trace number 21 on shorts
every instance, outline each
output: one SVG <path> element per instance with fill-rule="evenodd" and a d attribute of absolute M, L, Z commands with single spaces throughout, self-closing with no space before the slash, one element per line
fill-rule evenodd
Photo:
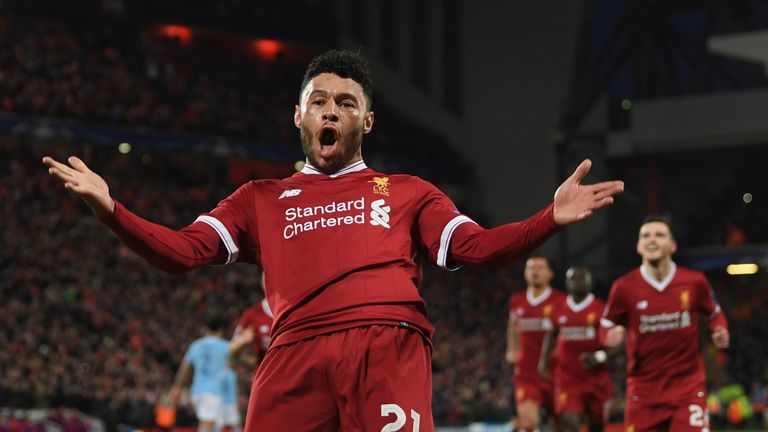
<path fill-rule="evenodd" d="M 385 425 L 381 430 L 381 432 L 396 432 L 402 430 L 406 423 L 406 413 L 398 404 L 381 404 L 381 416 L 384 417 L 395 416 L 395 420 Z M 410 412 L 413 425 L 411 432 L 419 432 L 420 422 L 420 415 L 415 411 L 411 409 Z"/>
<path fill-rule="evenodd" d="M 689 425 L 693 427 L 702 428 L 702 432 L 709 432 L 708 412 L 700 406 L 692 403 L 689 407 Z"/>

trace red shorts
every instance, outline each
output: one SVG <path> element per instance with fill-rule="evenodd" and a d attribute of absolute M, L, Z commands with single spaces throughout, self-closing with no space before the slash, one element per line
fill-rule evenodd
<path fill-rule="evenodd" d="M 553 382 L 542 379 L 534 379 L 517 377 L 514 379 L 515 395 L 515 400 L 517 405 L 526 400 L 531 400 L 546 408 L 548 413 L 554 413 L 553 388 Z"/>
<path fill-rule="evenodd" d="M 254 378 L 245 427 L 245 432 L 276 431 L 308 432 L 321 431 L 409 431 L 434 432 L 431 408 L 432 385 L 431 366 L 431 349 L 419 332 L 395 326 L 373 325 L 329 333 L 271 349 L 267 353 Z"/>
<path fill-rule="evenodd" d="M 604 419 L 606 403 L 611 399 L 612 393 L 612 384 L 610 378 L 607 374 L 601 374 L 584 380 L 578 380 L 556 377 L 555 382 L 555 412 L 558 414 L 568 411 L 587 414 L 592 424 L 603 423 Z"/>
<path fill-rule="evenodd" d="M 655 431 L 686 432 L 698 432 L 709 431 L 709 419 L 706 407 L 706 395 L 703 396 L 695 396 L 686 402 L 653 404 L 633 402 L 630 397 L 628 399 L 625 414 L 625 420 L 626 430 L 632 432 Z"/>

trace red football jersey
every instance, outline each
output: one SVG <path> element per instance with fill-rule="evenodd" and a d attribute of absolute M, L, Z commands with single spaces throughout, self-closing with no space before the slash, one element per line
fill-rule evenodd
<path fill-rule="evenodd" d="M 238 322 L 234 335 L 239 335 L 243 330 L 250 327 L 254 330 L 254 339 L 252 343 L 254 356 L 255 354 L 260 361 L 270 344 L 270 331 L 273 319 L 273 315 L 265 298 L 260 302 L 253 305 L 244 311 Z"/>
<path fill-rule="evenodd" d="M 223 201 L 209 214 L 198 219 L 217 229 L 230 252 L 229 261 L 239 260 L 261 264 L 266 274 L 266 294 L 275 317 L 273 344 L 278 346 L 318 334 L 368 323 L 401 323 L 404 327 L 413 325 L 429 337 L 434 330 L 426 318 L 424 303 L 417 289 L 421 275 L 419 252 L 425 250 L 433 262 L 446 267 L 449 241 L 456 226 L 472 220 L 458 212 L 449 198 L 429 183 L 417 177 L 406 175 L 383 175 L 367 169 L 361 161 L 332 176 L 302 172 L 283 180 L 263 180 L 248 182 Z"/>
<path fill-rule="evenodd" d="M 582 302 L 576 304 L 571 296 L 567 296 L 566 301 L 556 310 L 553 322 L 555 326 L 559 328 L 559 334 L 556 353 L 558 361 L 555 371 L 556 379 L 576 380 L 583 381 L 594 379 L 596 375 L 601 374 L 608 375 L 607 369 L 603 366 L 595 370 L 589 370 L 585 369 L 580 359 L 580 355 L 585 352 L 593 352 L 603 349 L 598 337 L 598 331 L 605 304 L 602 300 L 596 298 L 593 294 L 589 294 Z"/>
<path fill-rule="evenodd" d="M 521 358 L 515 365 L 515 378 L 522 376 L 528 379 L 539 380 L 537 370 L 541 352 L 543 339 L 547 332 L 553 328 L 553 315 L 555 311 L 565 300 L 565 294 L 561 291 L 548 287 L 539 297 L 533 297 L 533 291 L 529 289 L 513 294 L 509 300 L 509 308 L 510 318 L 517 324 L 520 335 Z M 555 367 L 554 358 L 550 366 Z"/>
<path fill-rule="evenodd" d="M 700 349 L 698 320 L 700 314 L 710 320 L 710 327 L 717 325 L 727 326 L 725 320 L 706 277 L 699 272 L 677 266 L 672 262 L 671 271 L 663 281 L 657 281 L 641 266 L 618 279 L 613 284 L 601 324 L 606 328 L 621 324 L 627 328 L 626 347 L 628 360 L 627 367 L 627 396 L 637 402 L 675 402 L 689 400 L 692 396 L 705 395 L 705 371 Z"/>
<path fill-rule="evenodd" d="M 442 267 L 448 268 L 454 263 L 493 268 L 505 266 L 527 254 L 558 230 L 552 205 L 527 219 L 486 230 L 458 212 L 449 198 L 428 182 L 414 176 L 381 174 L 369 169 L 360 160 L 332 175 L 322 174 L 308 165 L 299 173 L 284 180 L 260 180 L 247 183 L 221 202 L 215 209 L 181 230 L 173 230 L 138 217 L 116 201 L 113 213 L 101 219 L 133 250 L 159 269 L 176 274 L 195 268 L 218 263 L 245 262 L 259 264 L 266 272 L 266 297 L 275 317 L 272 326 L 272 346 L 279 346 L 333 331 L 374 324 L 397 325 L 414 328 L 430 340 L 433 328 L 427 320 L 424 303 L 418 291 L 421 275 L 421 257 L 425 256 Z"/>

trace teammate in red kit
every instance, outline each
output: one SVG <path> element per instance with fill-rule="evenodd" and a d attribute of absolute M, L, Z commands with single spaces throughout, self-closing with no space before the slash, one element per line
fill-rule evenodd
<path fill-rule="evenodd" d="M 506 360 L 515 365 L 513 382 L 514 382 L 517 417 L 515 423 L 516 429 L 530 431 L 538 429 L 541 421 L 540 409 L 545 408 L 551 417 L 555 414 L 553 400 L 553 384 L 551 380 L 540 377 L 537 372 L 543 338 L 552 327 L 553 313 L 565 299 L 565 295 L 559 290 L 553 289 L 550 285 L 554 275 L 549 260 L 542 256 L 531 256 L 526 261 L 524 275 L 527 286 L 526 290 L 512 295 L 509 300 L 509 316 L 507 334 L 507 345 Z"/>
<path fill-rule="evenodd" d="M 605 365 L 608 355 L 599 342 L 597 335 L 605 303 L 592 294 L 592 275 L 585 267 L 570 267 L 566 273 L 566 282 L 567 298 L 553 314 L 553 329 L 545 336 L 539 364 L 539 372 L 545 379 L 550 377 L 550 358 L 556 351 L 557 365 L 554 371 L 554 396 L 555 410 L 565 432 L 575 432 L 579 430 L 581 421 L 580 416 L 585 413 L 589 418 L 589 432 L 599 432 L 603 430 L 609 402 L 612 395 L 612 387 L 610 377 Z"/>
<path fill-rule="evenodd" d="M 274 317 L 265 296 L 261 301 L 254 304 L 244 311 L 239 320 L 232 339 L 230 343 L 230 356 L 234 358 L 238 358 L 255 371 L 256 368 L 263 358 L 271 341 L 270 332 L 271 326 Z M 249 345 L 253 346 L 251 352 L 246 355 L 242 350 Z M 262 271 L 261 282 L 262 290 L 265 285 L 265 275 Z"/>
<path fill-rule="evenodd" d="M 419 290 L 421 256 L 426 256 L 444 269 L 466 264 L 493 268 L 506 265 L 529 252 L 563 226 L 583 219 L 611 202 L 624 185 L 617 181 L 580 185 L 591 164 L 585 160 L 555 193 L 553 204 L 526 220 L 486 230 L 457 211 L 450 199 L 431 184 L 414 176 L 381 174 L 365 166 L 361 151 L 362 137 L 373 129 L 372 84 L 365 60 L 354 52 L 330 51 L 313 59 L 306 71 L 294 117 L 307 161 L 301 172 L 282 180 L 257 180 L 244 185 L 190 225 L 177 231 L 141 219 L 110 196 L 107 184 L 78 158 L 70 157 L 68 166 L 46 156 L 43 160 L 51 174 L 62 180 L 66 188 L 82 196 L 100 220 L 150 263 L 167 272 L 178 273 L 206 265 L 239 262 L 259 264 L 266 273 L 266 295 L 274 317 L 271 345 L 253 380 L 245 431 L 327 431 L 350 430 L 375 431 L 432 431 L 431 396 L 431 328 Z"/>
<path fill-rule="evenodd" d="M 729 335 L 724 315 L 715 300 L 709 283 L 702 273 L 677 266 L 671 258 L 677 247 L 669 222 L 664 218 L 652 216 L 646 219 L 640 227 L 637 251 L 642 258 L 642 266 L 617 279 L 613 284 L 601 323 L 600 338 L 607 346 L 616 346 L 626 338 L 627 366 L 627 404 L 625 414 L 625 423 L 628 430 L 635 432 L 657 430 L 686 431 L 707 431 L 709 426 L 706 408 L 706 381 L 704 365 L 700 351 L 698 322 L 700 315 L 708 321 L 712 341 L 717 348 L 723 349 L 729 346 Z"/>

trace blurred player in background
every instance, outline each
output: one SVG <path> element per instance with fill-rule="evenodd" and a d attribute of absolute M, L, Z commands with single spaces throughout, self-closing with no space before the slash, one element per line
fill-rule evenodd
<path fill-rule="evenodd" d="M 527 220 L 486 230 L 458 211 L 446 195 L 428 182 L 414 176 L 381 174 L 365 166 L 361 149 L 362 137 L 373 129 L 373 86 L 366 60 L 355 52 L 331 50 L 315 58 L 307 68 L 293 116 L 306 158 L 305 168 L 288 179 L 250 181 L 187 227 L 177 231 L 144 220 L 111 197 L 107 183 L 77 158 L 70 156 L 68 166 L 46 156 L 42 161 L 67 189 L 81 196 L 105 225 L 112 229 L 128 246 L 158 268 L 175 274 L 206 265 L 240 262 L 258 264 L 267 272 L 267 298 L 274 317 L 271 346 L 259 367 L 252 388 L 246 423 L 247 431 L 419 430 L 433 431 L 432 410 L 431 340 L 434 329 L 427 318 L 425 304 L 419 293 L 422 256 L 450 270 L 465 264 L 498 269 L 529 253 L 565 225 L 585 219 L 595 211 L 613 202 L 613 196 L 623 191 L 623 183 L 616 181 L 581 185 L 592 163 L 584 160 L 556 191 L 553 203 Z"/>
<path fill-rule="evenodd" d="M 229 323 L 221 316 L 213 315 L 206 321 L 207 331 L 205 336 L 194 341 L 190 346 L 185 354 L 177 373 L 170 395 L 174 405 L 178 403 L 181 390 L 189 380 L 189 376 L 193 375 L 190 390 L 191 399 L 198 422 L 198 432 L 209 432 L 216 431 L 222 417 L 222 399 L 221 374 L 227 364 L 229 346 L 229 342 L 222 337 Z"/>
<path fill-rule="evenodd" d="M 526 290 L 513 294 L 509 300 L 509 316 L 507 334 L 507 344 L 506 361 L 514 365 L 514 376 L 515 400 L 517 415 L 515 426 L 517 430 L 533 431 L 539 428 L 541 421 L 541 408 L 545 408 L 550 416 L 555 416 L 553 397 L 553 384 L 551 380 L 542 378 L 537 372 L 544 337 L 552 327 L 552 314 L 565 300 L 565 295 L 559 290 L 553 289 L 550 284 L 554 275 L 549 259 L 543 256 L 530 256 L 525 263 L 524 276 L 527 285 Z"/>
<path fill-rule="evenodd" d="M 555 353 L 557 362 L 554 372 L 554 395 L 555 411 L 559 417 L 564 432 L 574 432 L 579 431 L 582 413 L 588 416 L 589 432 L 599 432 L 603 430 L 612 394 L 612 386 L 609 374 L 605 364 L 609 356 L 600 343 L 597 336 L 605 303 L 593 295 L 592 276 L 588 269 L 581 267 L 572 267 L 567 270 L 565 283 L 568 297 L 553 314 L 553 327 L 545 337 L 539 364 L 539 374 L 546 379 L 550 378 L 550 358 Z"/>
<path fill-rule="evenodd" d="M 270 332 L 273 316 L 266 298 L 262 299 L 244 311 L 239 320 L 229 347 L 230 361 L 239 361 L 245 364 L 249 370 L 249 379 L 256 373 L 256 369 L 261 361 L 270 343 Z M 226 420 L 223 426 L 233 426 L 237 424 L 237 428 L 232 427 L 235 431 L 239 430 L 240 420 L 239 403 L 239 394 L 236 377 L 230 377 L 228 373 L 224 383 L 225 405 L 223 411 Z M 260 283 L 263 291 L 265 284 L 265 275 L 262 271 Z M 251 349 L 247 349 L 250 345 Z"/>
<path fill-rule="evenodd" d="M 255 373 L 257 367 L 266 352 L 271 340 L 270 335 L 270 331 L 274 317 L 270 308 L 266 296 L 258 302 L 254 304 L 244 311 L 239 320 L 232 340 L 230 344 L 230 356 L 234 359 L 238 359 L 244 363 Z M 264 290 L 266 280 L 264 271 L 262 272 L 261 279 L 262 290 Z M 245 348 L 250 345 L 252 348 L 249 353 Z"/>
<path fill-rule="evenodd" d="M 706 407 L 706 378 L 699 340 L 699 314 L 708 322 L 712 341 L 717 348 L 723 349 L 729 346 L 729 333 L 725 317 L 715 299 L 709 282 L 702 273 L 677 266 L 671 258 L 677 247 L 669 221 L 662 217 L 650 216 L 640 225 L 637 252 L 642 258 L 641 266 L 618 279 L 613 284 L 601 323 L 600 338 L 607 346 L 617 346 L 626 338 L 627 368 L 627 399 L 625 422 L 627 429 L 634 432 L 658 430 L 685 431 L 709 431 Z"/>
<path fill-rule="evenodd" d="M 230 432 L 240 432 L 242 429 L 242 417 L 240 413 L 239 400 L 239 387 L 237 375 L 234 369 L 227 365 L 222 370 L 220 376 L 220 381 L 222 396 L 222 406 L 220 412 L 220 416 L 217 425 L 222 430 L 227 427 Z"/>

